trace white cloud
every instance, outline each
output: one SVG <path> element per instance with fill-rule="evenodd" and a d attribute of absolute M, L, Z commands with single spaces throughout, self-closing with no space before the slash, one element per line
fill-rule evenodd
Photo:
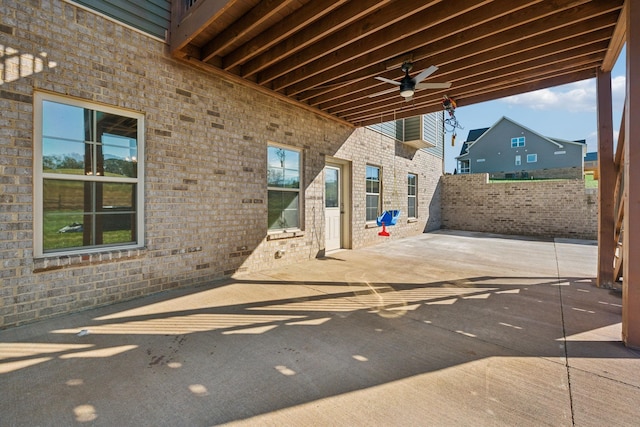
<path fill-rule="evenodd" d="M 626 80 L 625 76 L 619 76 L 612 78 L 612 99 L 613 109 L 617 111 L 622 111 L 624 103 L 626 86 Z"/>
<path fill-rule="evenodd" d="M 516 106 L 522 106 L 536 110 L 562 110 L 572 112 L 593 112 L 596 108 L 596 88 L 594 79 L 590 79 L 552 88 L 543 89 L 518 95 L 512 96 L 502 99 L 505 103 Z"/>
<path fill-rule="evenodd" d="M 598 149 L 598 132 L 596 131 L 591 131 L 586 137 L 586 141 L 588 149 L 588 151 L 597 151 Z M 614 129 L 613 134 L 613 141 L 615 147 L 617 144 L 619 134 L 619 130 Z"/>

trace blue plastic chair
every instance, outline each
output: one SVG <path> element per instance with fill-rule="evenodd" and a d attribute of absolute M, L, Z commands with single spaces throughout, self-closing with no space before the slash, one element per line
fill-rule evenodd
<path fill-rule="evenodd" d="M 377 225 L 380 226 L 384 225 L 387 226 L 392 226 L 396 224 L 399 217 L 400 217 L 401 211 L 399 210 L 389 210 L 383 212 L 377 219 Z"/>

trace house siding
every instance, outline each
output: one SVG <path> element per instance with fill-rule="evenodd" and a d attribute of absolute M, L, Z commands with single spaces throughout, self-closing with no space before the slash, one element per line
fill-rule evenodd
<path fill-rule="evenodd" d="M 347 239 L 353 249 L 387 240 L 365 221 L 365 170 L 367 163 L 382 167 L 382 208 L 404 211 L 389 239 L 397 239 L 441 227 L 440 191 L 441 159 L 424 151 L 413 149 L 390 137 L 366 128 L 353 128 L 247 87 L 195 69 L 169 57 L 163 42 L 62 0 L 44 0 L 37 2 L 1 2 L 3 55 L 0 95 L 0 160 L 0 327 L 6 327 L 175 288 L 206 284 L 239 272 L 259 270 L 313 258 L 324 252 L 323 187 L 322 171 L 328 158 L 337 158 L 351 166 L 351 232 Z M 34 257 L 33 159 L 34 155 L 34 92 L 43 91 L 145 114 L 145 247 L 57 257 Z M 303 151 L 303 196 L 300 233 L 267 234 L 266 152 L 268 143 L 283 144 Z M 410 222 L 406 219 L 407 173 L 418 174 L 418 220 Z M 277 250 L 284 250 L 284 257 L 275 258 Z"/>
<path fill-rule="evenodd" d="M 537 134 L 507 119 L 503 119 L 487 131 L 477 140 L 469 146 L 467 155 L 460 158 L 469 161 L 470 173 L 489 173 L 492 178 L 502 178 L 512 176 L 536 176 L 542 178 L 582 178 L 582 163 L 584 144 L 568 142 L 562 142 L 560 147 Z M 525 147 L 511 147 L 511 139 L 515 137 L 525 137 Z M 537 161 L 532 163 L 527 162 L 527 154 L 537 154 Z M 519 154 L 522 163 L 517 166 L 515 160 Z M 572 172 L 567 176 L 567 170 Z"/>
<path fill-rule="evenodd" d="M 423 116 L 423 134 L 425 139 L 435 146 L 427 148 L 423 150 L 443 160 L 444 156 L 444 112 L 437 112 Z"/>
<path fill-rule="evenodd" d="M 164 40 L 166 39 L 166 31 L 168 31 L 171 17 L 171 0 L 166 0 L 68 0 L 70 1 L 96 11 L 149 34 Z"/>

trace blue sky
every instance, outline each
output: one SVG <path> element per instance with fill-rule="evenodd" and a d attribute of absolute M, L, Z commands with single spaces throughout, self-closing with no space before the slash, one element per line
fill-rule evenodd
<path fill-rule="evenodd" d="M 457 108 L 455 114 L 459 124 L 465 129 L 458 129 L 454 147 L 451 146 L 451 132 L 445 134 L 445 171 L 452 173 L 456 166 L 455 157 L 459 155 L 462 144 L 467 138 L 468 132 L 473 129 L 490 127 L 504 116 L 508 117 L 524 126 L 545 136 L 573 140 L 586 139 L 589 151 L 597 151 L 597 120 L 596 107 L 597 103 L 595 78 L 491 101 Z M 616 140 L 620 123 L 624 100 L 625 80 L 625 50 L 623 49 L 612 72 L 614 142 Z"/>

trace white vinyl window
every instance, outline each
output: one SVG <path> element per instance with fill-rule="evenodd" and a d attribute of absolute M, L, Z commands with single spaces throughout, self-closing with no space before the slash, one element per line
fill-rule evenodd
<path fill-rule="evenodd" d="M 35 204 L 34 247 L 36 256 L 93 252 L 114 248 L 141 247 L 143 243 L 144 194 L 143 171 L 144 115 L 49 94 L 36 93 L 34 99 L 34 182 Z"/>
<path fill-rule="evenodd" d="M 527 154 L 527 163 L 533 163 L 537 162 L 537 154 Z"/>
<path fill-rule="evenodd" d="M 267 177 L 268 199 L 268 231 L 274 231 L 300 228 L 301 195 L 301 167 L 302 157 L 299 150 L 276 145 L 269 145 L 267 155 Z"/>
<path fill-rule="evenodd" d="M 464 174 L 469 174 L 470 172 L 470 161 L 468 160 L 460 160 L 458 163 L 458 169 L 459 173 Z"/>
<path fill-rule="evenodd" d="M 515 158 L 515 164 L 516 166 L 520 166 L 521 164 L 521 157 L 520 155 L 516 155 Z"/>
<path fill-rule="evenodd" d="M 523 147 L 525 146 L 525 137 L 523 136 L 521 137 L 517 137 L 511 138 L 511 146 L 512 148 Z"/>
<path fill-rule="evenodd" d="M 417 218 L 417 175 L 410 173 L 408 175 L 408 189 L 407 187 L 408 193 L 408 218 Z"/>
<path fill-rule="evenodd" d="M 381 172 L 380 167 L 368 165 L 366 167 L 366 221 L 375 221 L 380 213 L 381 199 Z"/>

